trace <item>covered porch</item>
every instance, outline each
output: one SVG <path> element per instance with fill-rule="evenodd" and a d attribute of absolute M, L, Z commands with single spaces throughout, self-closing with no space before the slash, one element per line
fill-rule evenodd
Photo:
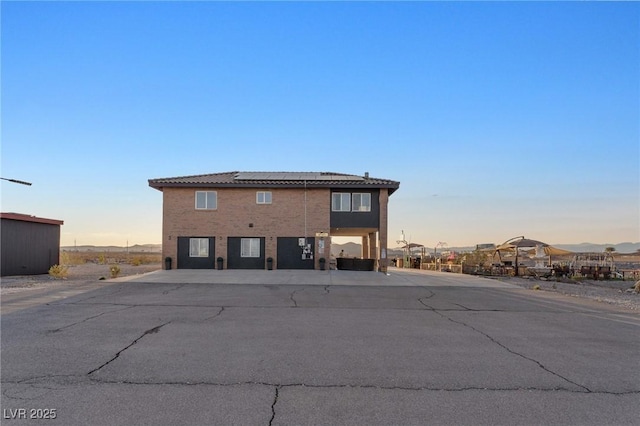
<path fill-rule="evenodd" d="M 386 272 L 387 268 L 387 254 L 386 239 L 381 239 L 381 232 L 375 228 L 331 228 L 330 235 L 332 238 L 337 237 L 345 237 L 352 241 L 357 241 L 361 246 L 361 250 L 358 256 L 350 255 L 336 255 L 335 264 L 335 269 L 342 270 L 369 271 L 375 271 Z"/>

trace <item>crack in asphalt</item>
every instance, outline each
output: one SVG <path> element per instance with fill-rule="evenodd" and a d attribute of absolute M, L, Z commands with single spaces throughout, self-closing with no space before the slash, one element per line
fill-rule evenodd
<path fill-rule="evenodd" d="M 429 299 L 435 296 L 435 292 L 430 289 L 428 289 L 423 287 L 421 288 L 425 290 L 429 293 L 428 296 L 425 296 L 417 299 L 419 303 L 431 310 L 435 310 L 433 307 L 425 303 L 424 300 Z"/>
<path fill-rule="evenodd" d="M 106 314 L 118 312 L 128 309 L 132 308 L 134 306 L 127 306 L 123 308 L 110 311 L 103 312 L 99 314 L 92 316 L 89 317 L 71 324 L 55 329 L 52 330 L 48 330 L 49 333 L 55 333 L 59 332 L 63 330 L 74 326 L 99 317 Z"/>
<path fill-rule="evenodd" d="M 330 294 L 330 292 L 329 288 L 331 287 L 330 285 L 326 285 L 325 287 L 324 285 L 324 290 L 326 294 Z"/>
<path fill-rule="evenodd" d="M 64 386 L 53 381 L 43 382 L 39 381 L 34 383 L 26 383 L 31 381 L 43 379 L 49 379 L 61 377 L 74 377 L 76 376 L 62 375 L 52 375 L 50 376 L 41 376 L 15 381 L 2 380 L 4 387 L 1 394 L 6 398 L 14 400 L 27 401 L 36 399 L 39 397 L 22 397 L 9 394 L 14 390 L 6 387 L 7 384 L 24 385 L 29 386 L 30 389 L 35 389 L 51 391 L 60 390 L 60 386 Z M 53 387 L 57 385 L 59 387 Z"/>
<path fill-rule="evenodd" d="M 116 287 L 115 291 L 113 291 L 96 295 L 83 299 L 75 301 L 71 303 L 68 304 L 70 304 L 78 303 L 86 301 L 99 297 L 111 296 L 118 293 L 122 291 L 125 287 L 121 285 L 120 285 Z M 59 303 L 62 304 L 67 304 L 67 303 Z"/>
<path fill-rule="evenodd" d="M 418 298 L 418 302 L 430 310 L 444 318 L 454 323 L 459 324 L 472 330 L 477 333 L 481 334 L 495 344 L 509 352 L 522 358 L 534 363 L 547 372 L 573 385 L 583 389 L 588 393 L 592 393 L 592 390 L 585 386 L 573 381 L 546 367 L 540 362 L 534 359 L 511 349 L 488 334 L 462 321 L 456 320 L 442 313 L 445 311 L 460 311 L 456 309 L 436 309 L 423 301 L 433 296 L 433 294 L 428 297 Z M 455 303 L 453 304 L 460 307 L 466 311 L 481 312 L 479 311 L 504 312 L 508 312 L 501 310 L 480 310 L 470 309 L 463 305 Z"/>
<path fill-rule="evenodd" d="M 276 385 L 275 390 L 275 394 L 273 402 L 271 406 L 272 415 L 269 422 L 269 426 L 271 426 L 272 425 L 275 418 L 276 413 L 275 412 L 275 407 L 278 401 L 279 395 L 279 391 L 280 387 Z"/>
<path fill-rule="evenodd" d="M 432 295 L 427 297 L 421 298 L 417 298 L 418 302 L 427 308 L 432 311 L 436 311 L 437 310 L 433 307 L 427 304 L 422 300 L 427 299 L 428 299 L 434 295 Z"/>
<path fill-rule="evenodd" d="M 299 290 L 294 290 L 294 291 L 290 293 L 290 299 L 294 304 L 294 308 L 297 308 L 298 306 L 297 302 L 294 297 L 295 293 Z"/>
<path fill-rule="evenodd" d="M 470 311 L 473 310 L 461 304 L 456 303 L 452 303 L 453 305 L 458 306 L 462 308 L 467 311 Z"/>
<path fill-rule="evenodd" d="M 223 305 L 218 312 L 212 316 L 208 317 L 203 320 L 203 322 L 214 319 L 220 316 L 225 309 L 225 308 Z"/>
<path fill-rule="evenodd" d="M 545 392 L 562 392 L 578 394 L 611 395 L 615 396 L 640 395 L 640 390 L 618 391 L 589 390 L 580 385 L 583 390 L 578 390 L 574 388 L 560 387 L 486 387 L 480 386 L 446 387 L 414 386 L 391 386 L 367 384 L 322 384 L 294 383 L 276 383 L 264 381 L 223 382 L 199 381 L 195 382 L 187 381 L 145 381 L 123 380 L 111 380 L 92 377 L 87 378 L 87 375 L 52 375 L 50 376 L 38 376 L 26 379 L 16 380 L 3 380 L 3 384 L 36 386 L 53 390 L 59 389 L 47 387 L 45 381 L 49 380 L 54 384 L 61 386 L 74 385 L 89 382 L 96 384 L 109 384 L 139 386 L 205 386 L 224 387 L 247 386 L 259 386 L 272 387 L 277 389 L 276 395 L 272 404 L 272 412 L 275 412 L 274 408 L 280 396 L 280 389 L 287 388 L 340 389 L 369 389 L 389 391 L 399 390 L 404 391 L 455 392 L 480 391 L 495 392 L 518 392 L 523 391 L 528 392 L 532 391 Z M 21 399 L 5 394 L 8 390 L 4 388 L 2 393 L 6 396 L 13 399 Z M 65 378 L 64 383 L 58 383 L 55 379 Z M 38 380 L 32 384 L 26 382 Z"/>
<path fill-rule="evenodd" d="M 453 303 L 452 304 L 460 307 L 462 309 L 448 308 L 435 308 L 422 300 L 428 299 L 432 296 L 427 296 L 429 297 L 417 298 L 418 302 L 429 310 L 436 312 L 489 312 L 516 313 L 535 312 L 539 312 L 539 310 L 519 310 L 497 309 L 475 309 L 469 308 L 461 304 Z M 549 314 L 560 314 L 575 313 L 580 314 L 580 311 L 576 311 L 574 312 L 546 312 Z"/>
<path fill-rule="evenodd" d="M 640 395 L 640 390 L 622 391 L 618 392 L 612 391 L 593 391 L 580 387 L 586 390 L 577 390 L 573 388 L 563 387 L 488 387 L 478 386 L 456 387 L 402 386 L 393 386 L 358 384 L 318 384 L 296 383 L 277 383 L 256 381 L 236 382 L 213 382 L 201 381 L 197 382 L 165 381 L 142 381 L 138 382 L 129 380 L 125 381 L 114 381 L 92 378 L 92 382 L 108 384 L 116 384 L 148 386 L 159 385 L 192 386 L 214 386 L 223 387 L 246 386 L 259 386 L 274 387 L 278 389 L 300 387 L 304 388 L 325 389 L 338 389 L 342 388 L 353 389 L 365 389 L 388 390 L 450 392 L 481 391 L 497 392 L 506 391 L 517 391 L 562 392 L 582 394 L 625 395 Z M 277 400 L 274 400 L 274 405 Z"/>
<path fill-rule="evenodd" d="M 435 296 L 435 292 L 430 289 L 423 287 L 421 288 L 425 290 L 429 293 L 429 295 L 421 298 L 422 299 L 429 299 Z"/>
<path fill-rule="evenodd" d="M 264 305 L 219 305 L 197 304 L 183 304 L 137 303 L 133 304 L 127 303 L 101 302 L 79 303 L 81 302 L 70 302 L 68 303 L 62 303 L 57 305 L 96 305 L 115 306 L 138 307 L 165 307 L 188 308 L 218 308 L 223 307 L 227 308 L 266 309 L 281 309 L 290 308 L 293 306 L 287 305 L 274 306 Z M 539 310 L 517 309 L 519 310 L 499 309 L 473 309 L 460 307 L 460 309 L 448 308 L 435 308 L 422 301 L 433 297 L 431 295 L 417 299 L 423 306 L 430 310 L 442 312 L 467 312 L 510 312 L 515 313 L 540 312 Z M 354 310 L 379 310 L 380 308 L 376 307 L 372 307 L 318 306 L 305 306 L 304 309 L 326 309 L 345 310 L 349 309 Z M 416 308 L 398 307 L 397 306 L 384 308 L 386 310 L 411 311 L 423 311 L 423 308 Z M 548 311 L 547 314 L 582 314 L 582 311 Z M 291 293 L 288 298 L 291 300 Z M 301 290 L 297 290 L 293 293 L 300 291 Z"/>
<path fill-rule="evenodd" d="M 162 292 L 163 295 L 166 295 L 170 293 L 171 292 L 176 291 L 187 285 L 188 284 L 180 284 L 173 288 L 169 289 Z"/>
<path fill-rule="evenodd" d="M 509 352 L 520 357 L 536 364 L 542 369 L 547 372 L 575 386 L 582 388 L 588 393 L 593 393 L 590 389 L 585 386 L 573 381 L 546 367 L 540 362 L 532 358 L 511 349 L 488 334 L 462 321 L 456 320 L 449 317 L 434 309 L 434 312 L 446 319 L 454 323 L 459 324 L 472 330 L 482 335 L 497 345 Z"/>
<path fill-rule="evenodd" d="M 158 333 L 160 329 L 172 321 L 169 321 L 165 323 L 145 331 L 142 335 L 137 338 L 131 343 L 124 348 L 117 352 L 115 356 L 108 361 L 91 371 L 86 374 L 90 375 L 98 371 L 112 362 L 117 359 L 120 355 L 122 353 L 132 346 L 136 344 L 140 340 L 147 335 L 150 334 Z"/>

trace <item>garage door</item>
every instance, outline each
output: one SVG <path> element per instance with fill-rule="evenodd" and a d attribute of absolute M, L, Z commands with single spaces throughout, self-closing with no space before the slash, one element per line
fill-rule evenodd
<path fill-rule="evenodd" d="M 177 269 L 215 269 L 215 237 L 178 237 L 178 256 Z"/>
<path fill-rule="evenodd" d="M 296 237 L 277 237 L 277 269 L 314 269 L 314 259 L 307 256 L 303 260 L 303 249 L 300 245 L 300 238 Z M 315 247 L 315 238 L 306 238 L 306 242 L 311 248 Z"/>
<path fill-rule="evenodd" d="M 227 247 L 227 269 L 266 269 L 265 253 L 265 237 L 229 237 Z"/>

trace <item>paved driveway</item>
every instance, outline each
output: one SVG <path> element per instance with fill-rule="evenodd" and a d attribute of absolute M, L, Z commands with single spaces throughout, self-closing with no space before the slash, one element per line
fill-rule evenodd
<path fill-rule="evenodd" d="M 444 273 L 392 270 L 389 276 L 377 273 L 338 271 L 161 271 L 132 279 L 123 279 L 62 299 L 51 295 L 48 301 L 41 298 L 31 307 L 22 300 L 18 310 L 9 313 L 12 300 L 2 300 L 2 392 L 3 424 L 113 425 L 117 424 L 364 425 L 413 424 L 486 425 L 547 424 L 639 424 L 640 374 L 637 361 L 640 350 L 640 318 L 637 314 L 553 294 L 543 294 L 486 279 Z M 32 417 L 56 416 L 51 420 L 28 420 Z"/>
<path fill-rule="evenodd" d="M 113 282 L 137 282 L 173 284 L 171 283 L 234 284 L 283 285 L 356 286 L 391 286 L 395 287 L 414 286 L 443 286 L 497 288 L 518 288 L 507 283 L 475 276 L 448 273 L 432 272 L 414 269 L 404 269 L 390 268 L 389 273 L 347 271 L 333 270 L 329 271 L 309 270 L 277 270 L 271 271 L 257 270 L 160 270 L 142 275 L 134 275 L 113 280 Z"/>

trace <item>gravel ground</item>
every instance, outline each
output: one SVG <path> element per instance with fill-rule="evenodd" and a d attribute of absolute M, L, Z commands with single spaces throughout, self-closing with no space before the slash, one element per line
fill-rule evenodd
<path fill-rule="evenodd" d="M 634 281 L 596 281 L 592 280 L 576 281 L 567 279 L 560 281 L 544 280 L 533 278 L 500 277 L 499 280 L 525 288 L 529 289 L 559 293 L 570 296 L 584 298 L 625 308 L 640 312 L 640 294 L 633 291 Z"/>
<path fill-rule="evenodd" d="M 629 290 L 635 285 L 633 281 L 588 281 L 574 282 L 570 280 L 558 281 L 543 280 L 531 278 L 502 277 L 497 279 L 526 288 L 534 290 L 537 285 L 539 290 L 559 293 L 575 297 L 585 298 L 629 309 L 640 312 L 640 294 Z M 67 279 L 56 279 L 48 275 L 4 277 L 0 281 L 0 294 L 12 293 L 32 289 L 62 285 L 71 285 L 78 283 L 97 282 L 103 277 L 108 279 L 110 275 L 109 265 L 103 265 L 89 263 L 82 265 L 69 266 Z M 118 264 L 121 269 L 119 277 L 141 274 L 161 269 L 161 264 L 154 264 L 135 266 L 127 264 Z"/>
<path fill-rule="evenodd" d="M 97 282 L 101 279 L 109 279 L 111 275 L 110 270 L 110 265 L 102 264 L 87 263 L 82 265 L 72 265 L 68 267 L 68 276 L 63 279 L 57 279 L 47 274 L 37 275 L 3 277 L 0 281 L 0 294 L 4 294 L 46 287 L 77 284 L 91 282 Z M 135 266 L 127 264 L 118 264 L 121 270 L 118 276 L 120 277 L 141 274 L 161 269 L 161 264 L 150 264 Z"/>

